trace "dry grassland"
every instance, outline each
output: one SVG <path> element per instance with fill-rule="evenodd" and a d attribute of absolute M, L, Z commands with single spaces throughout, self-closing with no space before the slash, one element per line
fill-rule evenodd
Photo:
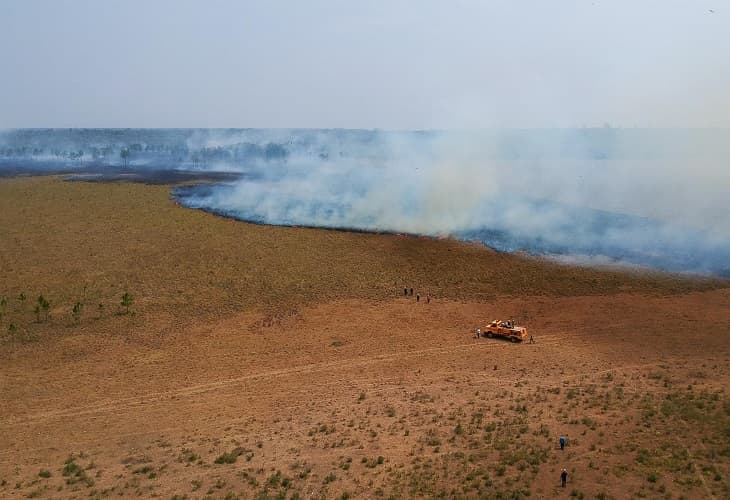
<path fill-rule="evenodd" d="M 0 497 L 325 498 L 729 498 L 730 490 L 730 288 L 728 281 L 573 268 L 448 240 L 250 225 L 177 206 L 169 197 L 169 187 L 119 183 L 89 184 L 34 177 L 0 180 L 0 298 L 5 298 L 0 325 Z M 473 327 L 495 317 L 516 317 L 534 332 L 538 343 L 519 345 L 473 337 Z M 429 305 L 401 295 L 404 285 L 435 297 Z M 135 298 L 128 315 L 119 302 L 125 290 Z M 49 301 L 48 315 L 34 311 L 40 293 Z M 569 470 L 568 488 L 560 489 L 559 472 L 564 466 Z M 569 436 L 564 452 L 556 446 L 559 435 Z M 71 311 L 76 302 L 84 305 L 75 318 Z"/>

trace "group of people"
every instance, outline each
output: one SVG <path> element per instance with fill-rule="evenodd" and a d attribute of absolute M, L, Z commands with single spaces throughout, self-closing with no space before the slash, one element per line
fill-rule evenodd
<path fill-rule="evenodd" d="M 414 294 L 414 289 L 412 288 L 408 288 L 404 287 L 403 292 L 404 290 L 404 296 L 413 296 Z M 416 302 L 420 302 L 421 297 L 420 293 L 416 293 Z M 426 294 L 426 303 L 430 303 L 431 298 L 430 294 Z"/>
<path fill-rule="evenodd" d="M 560 473 L 561 485 L 564 489 L 565 488 L 567 483 L 567 475 L 568 477 L 567 469 L 563 468 L 561 474 Z M 564 450 L 567 443 L 567 439 L 566 436 L 561 435 L 559 438 L 559 443 L 561 451 L 562 450 Z"/>

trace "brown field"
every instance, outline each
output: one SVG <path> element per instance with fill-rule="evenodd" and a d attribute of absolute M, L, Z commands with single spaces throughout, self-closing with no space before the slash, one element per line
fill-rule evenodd
<path fill-rule="evenodd" d="M 122 183 L 68 183 L 54 177 L 0 179 L 0 298 L 7 298 L 0 312 L 0 497 L 325 498 L 730 498 L 730 282 L 720 280 L 680 277 L 656 273 L 574 268 L 449 240 L 250 225 L 179 207 L 169 198 L 169 187 Z M 525 345 L 474 337 L 472 329 L 495 317 L 513 317 L 530 328 L 538 343 Z M 404 285 L 434 297 L 430 305 L 402 295 Z M 119 302 L 125 290 L 135 298 L 128 314 Z M 49 301 L 48 311 L 34 312 L 40 293 Z M 559 475 L 564 466 L 569 472 L 567 489 L 560 488 Z M 565 451 L 557 447 L 560 434 L 569 437 Z M 71 312 L 75 303 L 84 304 L 76 319 Z"/>

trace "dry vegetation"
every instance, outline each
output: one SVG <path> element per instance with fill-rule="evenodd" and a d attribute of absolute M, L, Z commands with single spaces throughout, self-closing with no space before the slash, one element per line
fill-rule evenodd
<path fill-rule="evenodd" d="M 448 240 L 249 225 L 176 206 L 165 186 L 69 183 L 55 178 L 0 179 L 0 298 L 4 298 L 0 327 L 0 497 L 343 498 L 473 497 L 504 498 L 571 496 L 578 498 L 727 498 L 730 494 L 730 287 L 727 281 L 571 268 Z M 526 346 L 472 338 L 472 329 L 491 316 L 515 317 L 528 324 L 539 342 Z M 436 297 L 430 305 L 402 297 L 404 285 Z M 124 291 L 135 297 L 128 315 L 120 302 Z M 569 470 L 568 488 L 561 490 L 558 475 L 563 466 Z M 41 294 L 49 303 L 47 314 L 33 311 Z M 565 452 L 556 446 L 560 434 L 569 436 Z"/>

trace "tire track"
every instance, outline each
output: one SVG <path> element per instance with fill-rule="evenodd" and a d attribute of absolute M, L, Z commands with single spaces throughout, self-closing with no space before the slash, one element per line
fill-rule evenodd
<path fill-rule="evenodd" d="M 202 384 L 173 391 L 167 391 L 159 393 L 152 393 L 147 396 L 158 396 L 146 403 L 134 404 L 118 404 L 138 398 L 126 398 L 107 402 L 102 405 L 91 405 L 84 407 L 77 407 L 79 415 L 93 415 L 115 410 L 111 405 L 117 403 L 117 408 L 124 410 L 156 403 L 162 403 L 176 398 L 175 393 L 195 387 L 212 385 L 214 384 Z M 568 375 L 558 374 L 550 377 L 538 376 L 521 379 L 527 381 L 538 381 L 549 384 L 562 384 L 567 381 L 588 377 L 593 378 L 602 376 L 608 373 L 619 373 L 631 370 L 653 367 L 665 361 L 617 366 L 608 369 L 584 371 Z M 350 388 L 359 390 L 365 387 L 376 388 L 379 392 L 391 395 L 409 393 L 399 384 L 388 384 L 384 386 L 382 382 L 372 381 L 350 383 Z M 179 425 L 151 430 L 138 430 L 115 435 L 116 439 L 142 436 L 159 436 L 168 432 L 179 430 Z M 462 351 L 466 348 L 480 346 L 475 343 L 443 348 L 435 348 L 417 351 L 410 354 L 426 354 L 436 352 L 445 353 Z M 219 381 L 215 384 L 224 387 L 231 387 L 236 385 L 239 381 L 267 376 L 272 372 L 266 372 L 243 377 Z M 0 451 L 0 463 L 9 463 L 15 461 L 15 450 L 9 449 Z M 480 383 L 486 380 L 495 383 L 495 389 L 499 389 L 499 384 L 504 381 L 504 377 L 480 374 L 478 376 Z M 374 356 L 365 360 L 363 364 L 389 359 L 397 356 L 394 354 Z M 293 373 L 315 366 L 323 365 L 323 363 L 290 368 L 289 370 L 274 370 L 278 374 L 285 371 Z M 311 403 L 299 403 L 287 406 L 287 410 L 307 410 Z M 534 390 L 533 386 L 528 385 L 518 388 L 513 386 L 510 390 L 524 394 Z M 65 417 L 58 412 L 50 412 L 46 414 L 37 414 L 47 420 L 56 416 Z M 46 446 L 30 448 L 38 452 L 53 449 Z M 341 385 L 341 381 L 333 380 L 320 385 Z M 241 421 L 248 420 L 248 416 L 235 419 L 231 421 Z M 88 417 L 93 419 L 105 417 L 99 415 Z M 24 420 L 23 424 L 32 423 Z M 505 343 L 506 348 L 511 344 Z M 70 412 L 72 408 L 65 411 Z"/>
<path fill-rule="evenodd" d="M 454 346 L 430 348 L 413 351 L 403 351 L 387 354 L 380 354 L 363 358 L 350 358 L 342 360 L 309 364 L 254 373 L 227 379 L 184 387 L 167 391 L 147 393 L 143 395 L 110 400 L 89 405 L 46 411 L 11 417 L 0 421 L 3 426 L 13 426 L 33 424 L 48 420 L 130 409 L 158 402 L 171 400 L 181 397 L 189 397 L 234 386 L 261 379 L 271 379 L 295 375 L 299 375 L 369 366 L 390 361 L 456 353 L 485 347 L 480 343 L 473 342 Z"/>

